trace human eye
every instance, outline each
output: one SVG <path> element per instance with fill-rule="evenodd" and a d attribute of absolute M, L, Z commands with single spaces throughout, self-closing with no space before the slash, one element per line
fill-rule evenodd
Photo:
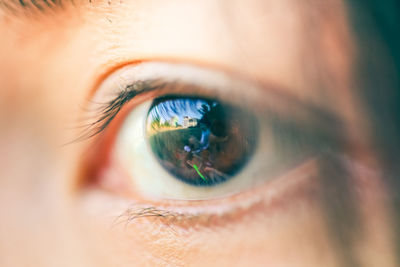
<path fill-rule="evenodd" d="M 148 105 L 150 101 L 143 104 L 144 111 L 139 107 L 127 117 L 116 142 L 116 156 L 126 170 L 134 180 L 135 188 L 147 195 L 158 198 L 201 199 L 218 197 L 244 189 L 253 181 L 244 177 L 252 178 L 246 172 L 248 163 L 252 161 L 253 156 L 258 157 L 256 149 L 258 142 L 258 124 L 257 117 L 239 108 L 227 105 L 215 100 L 193 96 L 170 95 L 152 100 L 149 109 Z M 145 124 L 139 123 L 145 121 Z"/>
<path fill-rule="evenodd" d="M 281 93 L 274 87 L 260 84 L 227 72 L 186 64 L 154 62 L 145 62 L 124 67 L 110 75 L 102 84 L 93 96 L 93 105 L 102 105 L 103 115 L 89 127 L 89 136 L 98 132 L 102 141 L 96 144 L 88 173 L 92 184 L 131 200 L 136 204 L 152 204 L 163 205 L 164 200 L 170 208 L 176 203 L 188 205 L 201 205 L 209 201 L 230 199 L 245 194 L 255 196 L 262 193 L 258 188 L 278 180 L 294 170 L 302 169 L 302 176 L 311 175 L 310 168 L 304 168 L 317 160 L 326 151 L 332 152 L 338 137 L 334 118 L 320 110 Z"/>

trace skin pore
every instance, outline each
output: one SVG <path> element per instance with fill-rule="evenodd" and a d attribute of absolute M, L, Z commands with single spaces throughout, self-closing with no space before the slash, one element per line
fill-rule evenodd
<path fill-rule="evenodd" d="M 347 4 L 339 0 L 233 0 L 168 0 L 86 1 L 64 2 L 41 11 L 31 5 L 22 8 L 11 1 L 1 0 L 9 5 L 0 12 L 0 111 L 0 212 L 5 215 L 0 221 L 0 266 L 296 266 L 395 266 L 394 249 L 385 189 L 366 134 L 369 121 L 363 116 L 365 111 L 355 91 L 354 71 L 357 54 L 357 46 L 348 17 Z M 130 214 L 131 202 L 142 196 L 126 197 L 112 191 L 83 186 L 79 179 L 87 179 L 81 171 L 92 156 L 91 149 L 99 142 L 100 136 L 63 146 L 67 142 L 78 138 L 80 131 L 75 127 L 91 114 L 84 108 L 106 78 L 124 65 L 149 61 L 184 63 L 222 71 L 251 80 L 284 94 L 333 114 L 341 120 L 343 134 L 347 137 L 346 150 L 351 159 L 347 159 L 351 199 L 340 200 L 344 195 L 330 195 L 326 188 L 333 185 L 316 162 L 310 161 L 251 191 L 222 200 L 212 200 L 200 203 L 187 201 L 148 201 L 152 205 L 180 214 L 190 210 L 190 216 L 143 216 L 134 220 Z M 246 207 L 230 208 L 249 199 L 256 194 L 260 198 Z M 348 210 L 333 215 L 337 203 Z M 128 104 L 131 109 L 141 103 L 139 98 Z M 341 216 L 349 217 L 355 209 L 353 222 Z M 104 136 L 117 130 L 112 128 Z"/>

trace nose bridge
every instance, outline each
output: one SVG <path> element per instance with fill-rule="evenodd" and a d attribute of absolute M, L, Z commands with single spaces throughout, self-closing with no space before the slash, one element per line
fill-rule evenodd
<path fill-rule="evenodd" d="M 0 228 L 0 266 L 90 266 L 82 257 L 82 248 L 76 233 L 73 212 L 65 189 L 65 183 L 67 176 L 67 167 L 62 162 L 60 154 L 62 149 L 53 146 L 52 141 L 47 141 L 46 136 L 40 129 L 46 130 L 45 123 L 39 119 L 30 122 L 18 117 L 14 118 L 10 113 L 7 128 L 2 127 L 0 139 Z M 3 118 L 0 122 L 3 126 L 6 122 Z M 70 259 L 70 261 L 60 262 L 64 259 Z"/>
<path fill-rule="evenodd" d="M 39 266 L 50 266 L 45 262 L 47 253 L 57 254 L 54 248 L 63 242 L 61 218 L 65 212 L 65 199 L 63 199 L 62 181 L 65 174 L 61 171 L 60 158 L 60 147 L 56 145 L 57 140 L 51 137 L 56 133 L 57 126 L 51 118 L 51 110 L 48 110 L 49 104 L 42 89 L 38 86 L 29 87 L 22 77 L 12 77 L 11 73 L 19 73 L 11 70 L 4 70 L 0 78 L 0 102 L 1 106 L 0 123 L 0 225 L 0 266 L 28 266 L 37 262 Z"/>
<path fill-rule="evenodd" d="M 0 77 L 0 84 L 2 88 L 0 92 L 0 103 L 1 107 L 0 122 L 0 173 L 2 173 L 0 183 L 17 183 L 21 180 L 27 183 L 30 181 L 35 181 L 50 171 L 52 165 L 51 161 L 55 160 L 53 153 L 55 153 L 54 145 L 54 141 L 51 137 L 55 126 L 49 116 L 51 111 L 44 95 L 43 89 L 35 85 L 30 86 L 20 77 L 13 77 L 5 71 Z M 16 72 L 10 71 L 10 74 Z"/>
<path fill-rule="evenodd" d="M 0 266 L 90 266 L 86 264 L 80 265 L 82 246 L 78 244 L 79 236 L 75 231 L 77 216 L 71 215 L 73 208 L 67 184 L 72 180 L 80 145 L 66 148 L 62 145 L 74 139 L 69 129 L 75 126 L 75 117 L 79 114 L 82 96 L 80 78 L 72 79 L 87 70 L 86 65 L 73 65 L 74 59 L 83 58 L 76 47 L 67 41 L 61 42 L 66 35 L 56 27 L 52 27 L 60 34 L 48 35 L 43 29 L 32 32 L 30 26 L 11 24 L 0 28 L 2 48 L 0 52 L 0 226 Z M 53 45 L 56 38 L 60 43 Z M 66 263 L 60 262 L 66 258 Z"/>
<path fill-rule="evenodd" d="M 50 188 L 55 177 L 55 157 L 51 153 L 48 145 L 42 140 L 40 128 L 41 124 L 40 120 L 33 120 L 23 116 L 17 101 L 4 105 L 0 121 L 1 128 L 0 141 L 0 214 L 2 214 L 0 222 L 0 258 L 4 261 L 1 266 L 17 266 L 18 255 L 14 255 L 16 251 L 29 258 L 30 252 L 40 249 L 41 244 L 36 247 L 33 242 L 46 239 L 45 233 L 52 228 L 47 225 L 52 219 L 50 214 L 56 210 L 56 203 L 54 197 L 48 194 Z"/>

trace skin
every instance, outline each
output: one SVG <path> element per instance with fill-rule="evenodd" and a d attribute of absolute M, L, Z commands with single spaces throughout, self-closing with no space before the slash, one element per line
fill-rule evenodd
<path fill-rule="evenodd" d="M 262 84 L 274 84 L 284 93 L 333 113 L 343 121 L 346 137 L 358 139 L 347 149 L 352 158 L 351 171 L 353 175 L 350 185 L 356 194 L 356 204 L 362 224 L 349 245 L 353 262 L 365 266 L 395 266 L 394 251 L 387 200 L 377 164 L 366 135 L 368 120 L 364 118 L 365 112 L 354 91 L 354 63 L 358 48 L 349 22 L 346 4 L 339 0 L 320 1 L 270 0 L 201 1 L 197 0 L 132 0 L 120 2 L 78 2 L 75 6 L 67 5 L 44 14 L 29 10 L 13 15 L 7 12 L 0 13 L 0 86 L 0 148 L 0 235 L 0 266 L 320 266 L 344 266 L 348 258 L 338 246 L 321 201 L 321 185 L 316 174 L 316 164 L 311 161 L 250 192 L 220 201 L 207 201 L 202 203 L 159 201 L 157 205 L 174 209 L 198 208 L 203 212 L 184 222 L 167 218 L 143 218 L 115 224 L 115 217 L 129 207 L 129 203 L 140 196 L 126 196 L 94 186 L 89 188 L 79 183 L 82 167 L 95 139 L 63 146 L 65 142 L 77 138 L 78 132 L 74 127 L 86 113 L 82 108 L 101 82 L 117 69 L 129 63 L 153 60 L 171 62 L 183 62 L 236 73 Z M 246 200 L 256 193 L 262 200 L 247 209 L 230 208 L 236 203 Z M 225 215 L 209 216 L 215 208 L 229 210 Z"/>

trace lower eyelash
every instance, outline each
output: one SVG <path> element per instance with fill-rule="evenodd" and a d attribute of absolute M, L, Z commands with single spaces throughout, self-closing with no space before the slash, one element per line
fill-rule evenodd
<path fill-rule="evenodd" d="M 126 227 L 131 224 L 135 221 L 139 219 L 152 219 L 152 220 L 156 219 L 163 223 L 164 225 L 171 226 L 173 225 L 182 227 L 183 225 L 187 225 L 187 222 L 192 220 L 196 218 L 197 216 L 170 211 L 152 206 L 148 207 L 138 207 L 134 208 L 132 207 L 128 209 L 122 214 L 116 217 L 113 226 L 116 226 L 123 223 Z"/>
<path fill-rule="evenodd" d="M 156 220 L 160 223 L 167 226 L 171 229 L 176 233 L 178 228 L 182 230 L 188 230 L 192 228 L 204 227 L 208 227 L 218 225 L 213 222 L 216 220 L 220 220 L 223 215 L 218 215 L 210 213 L 201 213 L 197 214 L 183 213 L 172 211 L 152 206 L 150 207 L 142 207 L 130 208 L 116 218 L 112 226 L 116 226 L 120 224 L 124 224 L 126 228 L 131 224 L 135 223 L 136 220 L 142 219 L 146 219 L 150 220 L 154 222 Z"/>
<path fill-rule="evenodd" d="M 198 208 L 185 206 L 181 209 L 174 205 L 170 207 L 164 206 L 135 204 L 131 206 L 114 219 L 113 226 L 123 225 L 127 227 L 139 220 L 144 219 L 154 223 L 160 223 L 168 227 L 176 233 L 181 230 L 185 231 L 193 229 L 216 227 L 224 227 L 228 224 L 235 223 L 258 214 L 269 214 L 274 210 L 284 210 L 284 207 L 292 203 L 305 200 L 304 193 L 308 197 L 312 197 L 311 193 L 314 189 L 318 193 L 318 188 L 314 187 L 314 182 L 317 177 L 315 172 L 314 174 L 317 159 L 312 159 L 281 177 L 276 178 L 274 183 L 268 183 L 257 188 L 258 193 L 251 190 L 235 200 L 236 204 L 230 204 L 226 207 L 222 204 L 212 204 L 207 201 L 205 205 L 213 207 L 212 210 L 202 207 Z M 298 199 L 298 201 L 293 201 L 293 199 Z M 259 194 L 264 195 L 260 197 Z"/>

